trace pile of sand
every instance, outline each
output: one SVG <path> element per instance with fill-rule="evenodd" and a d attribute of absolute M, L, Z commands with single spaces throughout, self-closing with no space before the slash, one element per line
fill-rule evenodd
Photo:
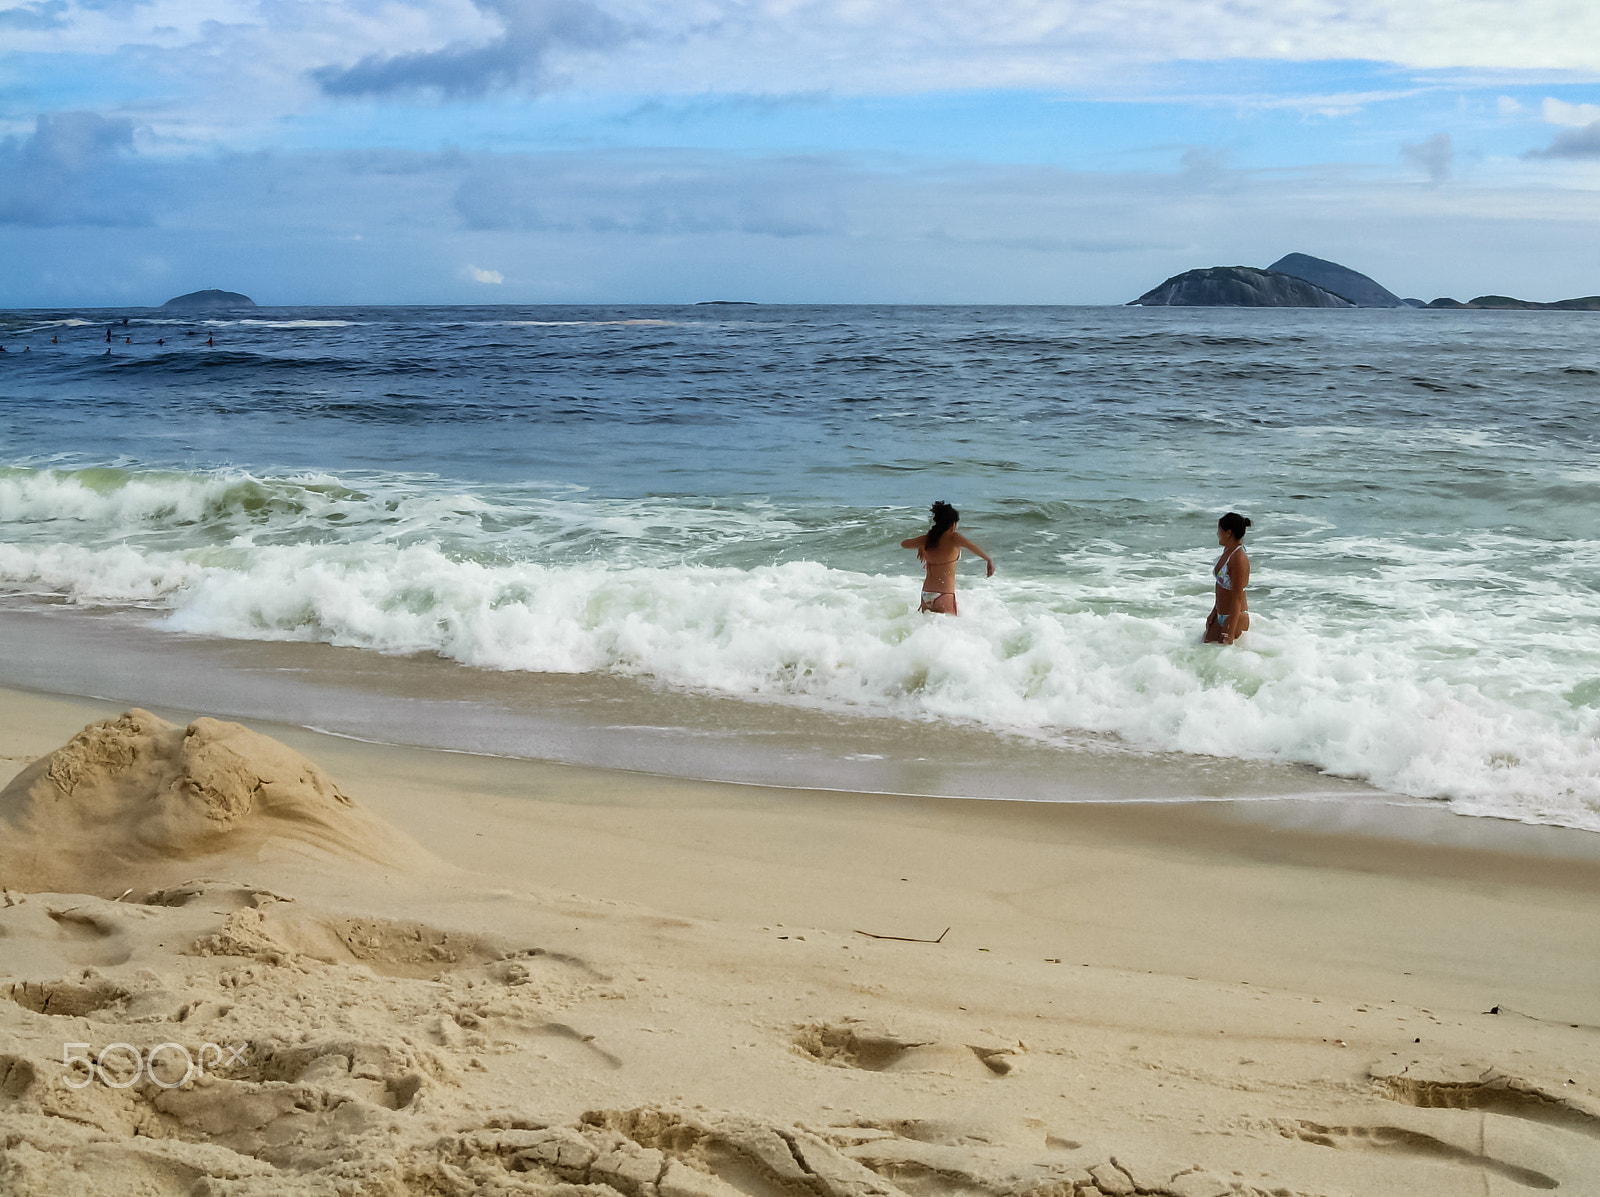
<path fill-rule="evenodd" d="M 62 747 L 25 769 L 0 794 L 0 886 L 13 890 L 114 893 L 130 887 L 162 884 L 193 874 L 196 861 L 261 852 L 268 845 L 343 863 L 363 863 L 389 869 L 415 866 L 430 858 L 415 842 L 358 807 L 314 763 L 279 742 L 234 723 L 204 717 L 180 728 L 140 709 L 88 726 Z"/>

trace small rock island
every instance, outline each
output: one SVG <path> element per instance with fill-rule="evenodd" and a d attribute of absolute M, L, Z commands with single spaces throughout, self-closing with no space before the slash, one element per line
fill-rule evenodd
<path fill-rule="evenodd" d="M 172 298 L 162 305 L 162 310 L 192 312 L 218 311 L 253 308 L 257 306 L 253 300 L 243 294 L 216 289 L 206 289 Z"/>
<path fill-rule="evenodd" d="M 1546 302 L 1522 300 L 1503 295 L 1483 295 L 1463 303 L 1448 297 L 1437 298 L 1424 306 L 1431 309 L 1476 310 L 1517 310 L 1600 311 L 1600 295 Z"/>

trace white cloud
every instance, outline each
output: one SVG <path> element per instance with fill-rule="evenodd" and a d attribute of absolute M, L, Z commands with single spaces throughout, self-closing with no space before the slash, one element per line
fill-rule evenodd
<path fill-rule="evenodd" d="M 499 285 L 504 284 L 504 275 L 499 271 L 486 269 L 469 264 L 464 267 L 463 274 L 478 284 Z"/>
<path fill-rule="evenodd" d="M 1378 61 L 1416 68 L 1475 68 L 1600 73 L 1600 5 L 1558 0 L 1097 0 L 690 0 L 383 0 L 315 4 L 245 0 L 150 0 L 142 4 L 100 0 L 36 0 L 18 7 L 4 44 L 12 53 L 101 55 L 126 88 L 124 114 L 153 124 L 159 133 L 238 138 L 238 126 L 313 110 L 333 93 L 368 97 L 415 85 L 463 97 L 500 87 L 535 92 L 557 88 L 629 94 L 818 93 L 865 94 L 1010 87 L 1125 90 L 1130 79 L 1160 77 L 1161 63 L 1242 59 Z M 1313 110 L 1344 114 L 1383 96 L 1333 93 L 1296 102 Z M 149 82 L 166 80 L 167 94 L 149 100 Z"/>
<path fill-rule="evenodd" d="M 659 36 L 592 64 L 584 77 L 592 85 L 632 84 L 647 89 L 784 91 L 821 87 L 843 92 L 910 91 L 973 87 L 1045 87 L 1115 83 L 1127 65 L 1229 59 L 1382 61 L 1423 68 L 1467 67 L 1600 71 L 1600 5 L 1576 6 L 1564 0 L 1250 0 L 995 0 L 981 5 L 961 0 L 701 0 L 666 9 L 656 0 L 609 0 L 608 9 L 626 25 L 650 29 Z"/>
<path fill-rule="evenodd" d="M 1221 89 L 1213 91 L 1171 91 L 1163 89 L 1147 72 L 1140 78 L 1141 92 L 1136 98 L 1158 98 L 1161 102 L 1232 108 L 1241 112 L 1292 111 L 1308 116 L 1335 118 L 1353 115 L 1373 106 L 1407 99 L 1425 93 L 1422 87 L 1369 91 L 1292 94 L 1276 94 L 1265 92 L 1238 92 Z M 1063 97 L 1064 103 L 1078 97 Z"/>
<path fill-rule="evenodd" d="M 1566 102 L 1547 96 L 1542 102 L 1542 117 L 1547 123 L 1572 128 L 1586 126 L 1600 120 L 1600 105 L 1583 103 L 1577 104 Z"/>
<path fill-rule="evenodd" d="M 1527 107 L 1511 96 L 1501 95 L 1497 97 L 1497 107 L 1499 115 L 1503 118 L 1514 118 L 1525 112 Z"/>

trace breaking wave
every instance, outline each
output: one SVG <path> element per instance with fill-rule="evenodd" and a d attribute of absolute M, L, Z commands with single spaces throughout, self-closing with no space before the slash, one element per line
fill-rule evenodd
<path fill-rule="evenodd" d="M 622 674 L 705 692 L 918 719 L 945 719 L 1044 738 L 1082 730 L 1115 734 L 1136 748 L 1304 762 L 1405 794 L 1449 799 L 1461 812 L 1600 829 L 1600 631 L 1559 570 L 1522 618 L 1485 581 L 1508 546 L 1481 539 L 1430 547 L 1398 542 L 1262 542 L 1275 584 L 1244 646 L 1223 653 L 1197 644 L 1207 553 L 1103 548 L 1068 564 L 1044 562 L 1031 577 L 1018 567 L 964 591 L 959 621 L 917 614 L 915 578 L 873 566 L 865 554 L 840 562 L 778 558 L 809 529 L 804 512 L 765 506 L 697 507 L 680 501 L 593 499 L 569 488 L 469 489 L 425 477 L 147 473 L 107 470 L 0 472 L 0 584 L 50 601 L 154 608 L 171 629 L 227 638 L 319 641 L 389 653 L 431 652 L 483 669 Z M 893 523 L 861 511 L 862 538 L 892 544 Z M 1354 562 L 1348 574 L 1315 573 L 1330 556 Z"/>

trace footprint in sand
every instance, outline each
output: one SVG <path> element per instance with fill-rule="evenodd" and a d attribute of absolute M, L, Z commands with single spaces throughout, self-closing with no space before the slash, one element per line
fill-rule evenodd
<path fill-rule="evenodd" d="M 89 978 L 82 982 L 63 980 L 36 982 L 17 982 L 0 988 L 0 995 L 35 1013 L 54 1016 L 85 1017 L 123 1001 L 130 996 L 129 991 L 109 981 L 99 978 Z"/>
<path fill-rule="evenodd" d="M 266 956 L 283 962 L 301 956 L 331 964 L 362 964 L 381 976 L 419 979 L 502 962 L 501 967 L 521 971 L 524 979 L 533 961 L 542 957 L 559 967 L 598 977 L 583 961 L 535 948 L 517 948 L 489 936 L 442 929 L 417 922 L 364 918 L 320 917 L 271 902 L 264 908 L 242 904 L 231 910 L 221 930 L 202 938 L 196 946 L 202 955 Z"/>
<path fill-rule="evenodd" d="M 1545 1173 L 1451 1144 L 1432 1135 L 1398 1126 L 1330 1126 L 1303 1120 L 1283 1122 L 1278 1129 L 1284 1136 L 1325 1147 L 1390 1153 L 1438 1161 L 1498 1175 L 1521 1186 L 1538 1190 L 1554 1190 L 1561 1182 Z"/>
<path fill-rule="evenodd" d="M 871 1027 L 849 1019 L 837 1024 L 815 1023 L 802 1026 L 792 1039 L 793 1045 L 803 1054 L 823 1064 L 877 1072 L 935 1072 L 978 1079 L 992 1079 L 1012 1074 L 1024 1049 L 1020 1044 L 987 1043 L 971 1044 L 928 1037 L 913 1037 Z"/>
<path fill-rule="evenodd" d="M 125 906 L 88 896 L 34 895 L 0 909 L 0 935 L 12 942 L 17 953 L 24 952 L 29 941 L 57 957 L 82 966 L 110 966 L 125 963 L 134 954 L 130 925 L 149 917 L 142 908 Z"/>
<path fill-rule="evenodd" d="M 1531 1082 L 1490 1070 L 1470 1078 L 1441 1079 L 1409 1075 L 1404 1072 L 1373 1074 L 1371 1078 L 1378 1092 L 1391 1100 L 1419 1108 L 1482 1111 L 1563 1129 L 1600 1140 L 1600 1114 L 1565 1096 L 1550 1092 Z"/>

